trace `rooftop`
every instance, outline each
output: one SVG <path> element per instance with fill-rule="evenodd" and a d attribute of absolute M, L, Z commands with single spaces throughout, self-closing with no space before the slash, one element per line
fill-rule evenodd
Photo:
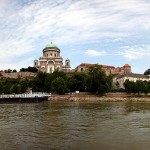
<path fill-rule="evenodd" d="M 140 78 L 145 78 L 145 79 L 149 78 L 149 77 L 143 74 L 129 73 L 128 73 L 124 75 L 120 75 L 116 77 L 118 78 L 127 77 Z"/>
<path fill-rule="evenodd" d="M 53 48 L 60 49 L 52 42 L 50 42 L 50 43 L 46 45 L 44 49 L 47 48 Z"/>

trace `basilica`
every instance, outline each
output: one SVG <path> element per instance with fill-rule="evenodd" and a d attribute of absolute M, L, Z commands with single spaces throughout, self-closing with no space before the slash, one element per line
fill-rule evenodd
<path fill-rule="evenodd" d="M 63 65 L 63 59 L 60 55 L 60 49 L 52 42 L 48 44 L 47 44 L 45 48 L 43 50 L 43 56 L 38 59 L 40 60 L 34 60 L 34 67 L 35 67 L 40 71 L 48 73 L 52 73 L 56 70 L 61 70 L 65 72 L 70 72 L 71 67 L 70 66 L 70 60 L 67 58 L 65 61 L 65 65 Z"/>

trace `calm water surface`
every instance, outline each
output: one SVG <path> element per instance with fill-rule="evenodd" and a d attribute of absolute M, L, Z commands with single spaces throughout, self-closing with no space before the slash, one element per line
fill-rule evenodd
<path fill-rule="evenodd" d="M 44 102 L 46 103 L 32 104 L 0 104 L 0 149 L 3 150 L 57 150 L 115 150 L 125 150 L 129 149 L 136 150 L 146 150 L 150 149 L 150 103 L 143 102 L 143 103 L 116 102 L 98 103 L 56 103 Z"/>

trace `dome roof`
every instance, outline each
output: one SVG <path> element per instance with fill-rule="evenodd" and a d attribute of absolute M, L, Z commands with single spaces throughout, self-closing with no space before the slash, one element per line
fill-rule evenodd
<path fill-rule="evenodd" d="M 43 49 L 48 48 L 53 48 L 60 49 L 52 42 L 48 44 L 47 44 L 45 48 Z"/>
<path fill-rule="evenodd" d="M 37 57 L 36 59 L 35 57 L 34 61 L 38 61 Z"/>

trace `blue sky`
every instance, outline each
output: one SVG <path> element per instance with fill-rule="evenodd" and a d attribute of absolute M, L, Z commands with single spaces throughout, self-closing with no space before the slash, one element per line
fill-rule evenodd
<path fill-rule="evenodd" d="M 127 63 L 130 64 L 134 73 L 143 73 L 146 69 L 150 68 L 150 0 L 0 0 L 0 70 L 7 69 L 9 68 L 18 70 L 23 67 L 33 66 L 33 60 L 42 56 L 42 51 L 45 46 L 52 41 L 61 49 L 61 55 L 64 59 L 69 58 L 71 61 L 71 67 L 74 68 L 81 63 L 95 63 L 114 66 L 116 67 L 121 66 Z"/>

